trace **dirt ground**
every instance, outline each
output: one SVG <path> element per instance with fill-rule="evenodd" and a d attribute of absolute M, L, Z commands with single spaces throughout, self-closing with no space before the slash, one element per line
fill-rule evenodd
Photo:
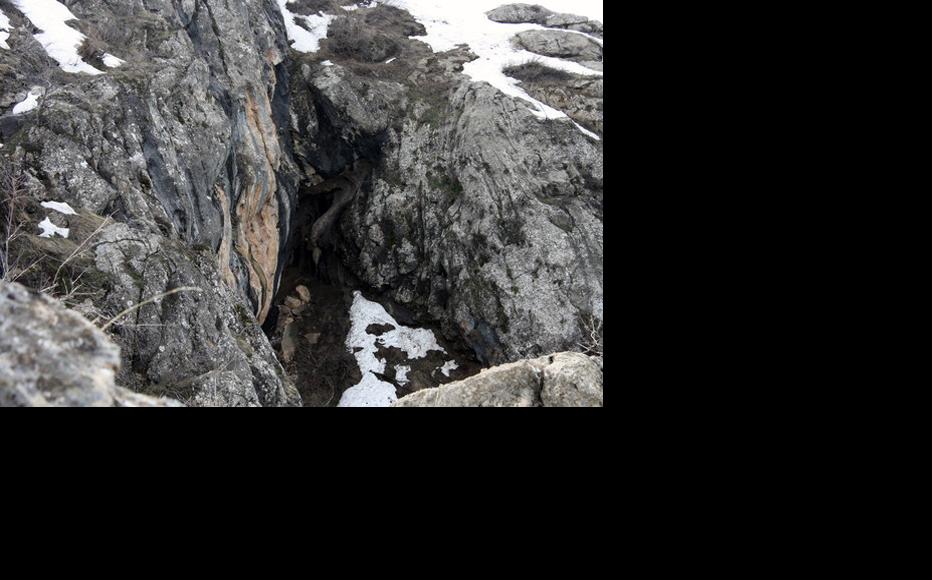
<path fill-rule="evenodd" d="M 287 331 L 288 337 L 283 336 L 281 328 L 272 332 L 272 342 L 287 373 L 300 392 L 306 407 L 337 407 L 344 391 L 359 382 L 362 377 L 355 358 L 346 347 L 345 341 L 350 328 L 349 314 L 353 301 L 353 289 L 326 284 L 309 276 L 296 275 L 293 269 L 285 275 L 277 306 L 283 305 L 289 297 L 296 297 L 296 288 L 301 284 L 309 290 L 311 301 L 294 311 L 294 322 Z M 421 389 L 436 387 L 449 382 L 469 377 L 479 372 L 483 367 L 467 349 L 445 340 L 435 331 L 438 342 L 448 353 L 432 352 L 424 359 L 408 360 L 400 349 L 380 347 L 377 356 L 388 362 L 384 375 L 378 375 L 381 380 L 394 384 L 399 398 Z M 402 324 L 416 326 L 398 306 L 386 303 L 375 296 L 363 291 L 367 299 L 379 302 Z M 452 357 L 460 366 L 446 377 L 439 368 Z M 397 369 L 401 364 L 410 368 L 405 385 L 399 379 Z M 379 335 L 392 329 L 386 326 L 366 329 L 372 334 Z M 283 342 L 288 349 L 293 348 L 293 355 L 288 359 L 283 352 Z"/>

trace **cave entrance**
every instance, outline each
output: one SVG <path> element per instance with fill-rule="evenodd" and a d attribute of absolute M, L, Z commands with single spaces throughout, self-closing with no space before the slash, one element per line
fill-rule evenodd
<path fill-rule="evenodd" d="M 345 389 L 359 382 L 362 377 L 356 360 L 344 344 L 350 328 L 350 311 L 355 291 L 361 284 L 342 263 L 337 250 L 342 242 L 338 224 L 343 213 L 358 193 L 370 172 L 368 164 L 358 163 L 351 168 L 316 185 L 302 187 L 293 219 L 292 233 L 285 250 L 286 260 L 272 311 L 263 328 L 278 353 L 280 361 L 300 391 L 306 407 L 337 406 Z"/>
<path fill-rule="evenodd" d="M 371 170 L 368 164 L 356 163 L 352 168 L 317 185 L 304 188 L 299 197 L 278 293 L 264 328 L 285 370 L 300 392 L 306 407 L 338 406 L 349 388 L 348 398 L 354 398 L 361 385 L 375 383 L 399 398 L 409 393 L 473 375 L 482 368 L 473 353 L 463 345 L 445 339 L 439 329 L 426 326 L 410 311 L 363 284 L 340 259 L 352 247 L 341 229 L 341 218 L 354 199 L 370 186 Z M 377 324 L 367 325 L 362 340 L 381 364 L 374 370 L 361 363 L 356 354 L 363 349 L 356 347 L 353 353 L 347 345 L 354 312 L 358 316 L 360 305 L 381 317 Z M 441 348 L 414 357 L 405 348 L 411 336 L 423 338 Z M 391 338 L 403 333 L 406 338 L 393 345 Z"/>

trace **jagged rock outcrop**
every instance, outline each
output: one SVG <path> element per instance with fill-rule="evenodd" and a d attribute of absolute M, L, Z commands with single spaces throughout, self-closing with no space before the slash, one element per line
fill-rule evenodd
<path fill-rule="evenodd" d="M 512 77 L 520 81 L 520 86 L 533 97 L 550 106 L 565 113 L 576 122 L 599 135 L 604 135 L 604 80 L 599 77 L 593 78 L 580 76 L 547 67 L 535 62 L 530 62 L 508 68 L 506 72 Z"/>
<path fill-rule="evenodd" d="M 604 403 L 603 390 L 603 373 L 599 361 L 578 353 L 560 353 L 550 356 L 508 364 L 486 370 L 473 377 L 434 389 L 426 389 L 404 397 L 392 406 L 398 407 L 602 407 Z"/>
<path fill-rule="evenodd" d="M 119 348 L 101 331 L 80 315 L 63 307 L 60 303 L 29 291 L 20 285 L 0 282 L 0 406 L 33 407 L 57 406 L 62 407 L 181 407 L 181 403 L 172 399 L 143 396 L 116 385 L 114 379 L 120 364 Z"/>
<path fill-rule="evenodd" d="M 518 3 L 501 6 L 488 12 L 488 17 L 495 22 L 508 23 L 533 23 L 549 28 L 559 28 L 592 34 L 601 37 L 603 33 L 603 27 L 602 23 L 577 15 L 561 13 L 556 13 L 542 6 Z"/>
<path fill-rule="evenodd" d="M 10 20 L 8 49 L 0 49 L 0 161 L 22 168 L 31 201 L 19 213 L 30 228 L 16 249 L 37 262 L 22 278 L 34 288 L 47 285 L 104 319 L 145 302 L 109 330 L 123 351 L 117 383 L 138 392 L 174 397 L 192 405 L 294 406 L 301 402 L 259 326 L 278 327 L 276 304 L 286 263 L 299 262 L 311 275 L 354 288 L 367 288 L 409 310 L 413 321 L 439 325 L 445 338 L 468 346 L 484 364 L 496 364 L 574 348 L 584 335 L 584 320 L 603 317 L 603 143 L 586 130 L 602 135 L 602 84 L 599 78 L 526 78 L 521 81 L 529 96 L 566 112 L 573 119 L 542 121 L 532 105 L 461 74 L 475 55 L 465 46 L 438 55 L 417 39 L 426 29 L 405 11 L 385 5 L 342 11 L 343 0 L 303 0 L 289 4 L 299 27 L 320 10 L 336 15 L 320 52 L 303 56 L 290 49 L 278 0 L 64 0 L 86 38 L 80 49 L 81 63 L 103 74 L 66 74 L 43 50 L 29 21 L 7 0 L 0 5 Z M 582 34 L 601 36 L 601 24 L 568 15 L 514 8 L 496 15 L 503 21 L 539 22 L 581 45 L 571 52 L 550 50 L 567 43 L 527 36 L 534 49 L 596 66 L 602 45 Z M 36 226 L 47 217 L 69 237 L 38 238 Z M 68 202 L 75 214 L 47 212 L 38 201 Z M 154 301 L 148 300 L 180 288 L 194 288 Z"/>
<path fill-rule="evenodd" d="M 515 44 L 519 47 L 539 55 L 569 60 L 581 63 L 593 62 L 600 63 L 603 59 L 603 48 L 600 43 L 586 36 L 570 32 L 554 30 L 531 30 L 518 33 L 514 38 Z"/>
<path fill-rule="evenodd" d="M 297 160 L 321 173 L 336 174 L 360 156 L 371 159 L 374 171 L 335 229 L 337 256 L 356 278 L 418 312 L 426 320 L 440 321 L 447 336 L 463 339 L 486 363 L 499 363 L 572 348 L 581 338 L 581 321 L 591 316 L 602 317 L 603 248 L 602 244 L 603 146 L 566 121 L 542 122 L 530 111 L 528 105 L 461 74 L 462 64 L 472 59 L 467 48 L 436 55 L 420 42 L 399 36 L 399 58 L 374 72 L 368 63 L 344 56 L 353 52 L 342 45 L 340 54 L 331 53 L 325 40 L 322 52 L 297 63 L 292 96 L 294 129 L 305 149 L 296 151 Z M 320 64 L 328 58 L 334 66 Z"/>
<path fill-rule="evenodd" d="M 157 388 L 203 404 L 295 405 L 301 402 L 258 327 L 270 313 L 281 270 L 282 248 L 289 237 L 297 189 L 288 128 L 288 45 L 279 9 L 273 0 L 196 0 L 88 0 L 66 3 L 77 20 L 71 24 L 87 35 L 80 56 L 105 74 L 67 74 L 56 65 L 30 33 L 32 25 L 10 2 L 1 3 L 12 24 L 8 50 L 0 50 L 0 139 L 7 162 L 23 166 L 36 198 L 70 203 L 84 216 L 109 216 L 116 222 L 97 234 L 87 247 L 92 263 L 96 307 L 109 314 L 181 285 L 197 286 L 206 292 L 172 297 L 169 307 L 145 307 L 129 324 L 114 328 L 124 348 L 124 381 L 137 388 Z M 34 86 L 45 87 L 35 110 L 14 116 L 10 108 Z M 114 55 L 126 62 L 117 68 L 107 68 L 104 55 Z M 55 271 L 54 259 L 39 264 Z"/>

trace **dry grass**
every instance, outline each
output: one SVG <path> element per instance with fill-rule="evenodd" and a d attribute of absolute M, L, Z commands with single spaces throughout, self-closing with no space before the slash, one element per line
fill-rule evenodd
<path fill-rule="evenodd" d="M 108 218 L 80 216 L 73 217 L 72 232 L 84 231 L 83 240 L 79 243 L 64 239 L 43 239 L 31 234 L 30 226 L 35 220 L 36 197 L 27 175 L 20 166 L 8 161 L 0 164 L 0 281 L 20 283 L 72 307 L 84 300 L 96 297 L 100 291 L 88 289 L 83 281 L 92 268 L 93 262 L 87 255 L 94 240 L 106 226 L 113 222 Z"/>
<path fill-rule="evenodd" d="M 25 233 L 24 226 L 26 219 L 23 213 L 27 202 L 30 196 L 30 190 L 25 176 L 18 167 L 8 163 L 3 163 L 0 167 L 0 216 L 3 220 L 0 224 L 0 281 L 9 282 L 14 282 L 23 275 L 23 255 L 16 250 L 17 242 Z"/>
<path fill-rule="evenodd" d="M 506 75 L 524 82 L 543 84 L 563 84 L 573 79 L 574 75 L 564 71 L 547 66 L 538 59 L 532 59 L 521 64 L 508 67 L 503 71 Z"/>

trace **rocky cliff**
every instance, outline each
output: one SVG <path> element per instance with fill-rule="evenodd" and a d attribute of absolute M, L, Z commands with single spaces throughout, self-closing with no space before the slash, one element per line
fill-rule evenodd
<path fill-rule="evenodd" d="M 4 167 L 6 231 L 13 239 L 0 274 L 60 299 L 93 319 L 107 320 L 128 309 L 132 311 L 107 329 L 122 351 L 116 383 L 136 392 L 179 399 L 193 405 L 289 406 L 302 404 L 296 377 L 279 363 L 282 305 L 297 279 L 307 278 L 343 288 L 363 290 L 403 311 L 410 322 L 434 326 L 441 338 L 468 351 L 479 367 L 576 348 L 586 337 L 588 323 L 603 319 L 603 225 L 602 80 L 581 70 L 601 70 L 601 23 L 554 12 L 503 7 L 490 22 L 528 22 L 544 30 L 514 36 L 514 47 L 571 64 L 561 71 L 535 61 L 513 66 L 508 78 L 539 108 L 463 72 L 479 57 L 466 45 L 440 51 L 417 38 L 427 33 L 422 14 L 392 6 L 324 0 L 0 0 L 4 38 L 0 50 L 0 160 Z M 543 120 L 540 112 L 558 109 L 570 118 Z"/>
<path fill-rule="evenodd" d="M 120 366 L 119 349 L 103 332 L 80 315 L 67 309 L 60 302 L 30 291 L 19 285 L 0 282 L 0 407 L 181 407 L 182 403 L 169 399 L 143 396 L 115 384 L 115 375 Z"/>

